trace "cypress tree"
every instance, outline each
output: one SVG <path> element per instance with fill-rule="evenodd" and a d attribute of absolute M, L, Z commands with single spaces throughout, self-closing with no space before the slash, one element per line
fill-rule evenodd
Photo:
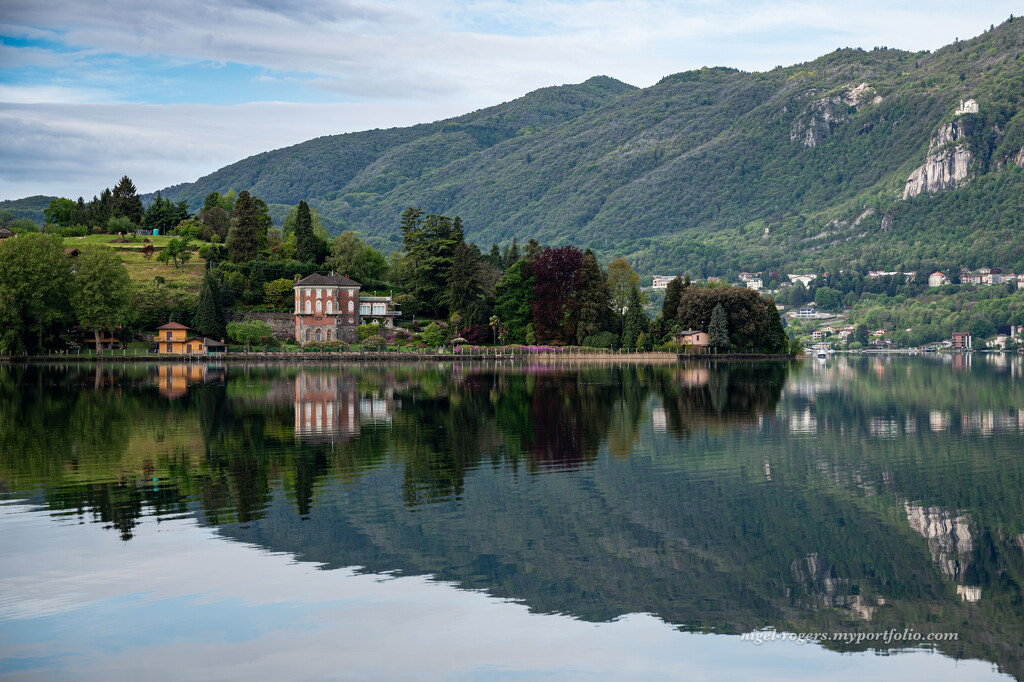
<path fill-rule="evenodd" d="M 233 213 L 233 226 L 230 233 L 227 245 L 232 261 L 237 263 L 251 261 L 259 255 L 260 227 L 256 205 L 248 192 L 243 190 L 238 196 L 235 203 Z"/>
<path fill-rule="evenodd" d="M 219 285 L 211 271 L 207 270 L 202 281 L 196 314 L 192 326 L 201 335 L 216 339 L 225 338 L 225 320 L 221 304 L 221 293 Z"/>
<path fill-rule="evenodd" d="M 710 346 L 716 350 L 727 350 L 730 344 L 728 333 L 728 323 L 726 313 L 721 303 L 717 304 L 712 312 L 708 329 Z"/>
<path fill-rule="evenodd" d="M 316 261 L 318 249 L 316 236 L 313 230 L 312 218 L 308 204 L 304 201 L 300 201 L 297 208 L 296 222 L 294 231 L 296 248 L 295 257 L 302 262 L 312 262 Z"/>

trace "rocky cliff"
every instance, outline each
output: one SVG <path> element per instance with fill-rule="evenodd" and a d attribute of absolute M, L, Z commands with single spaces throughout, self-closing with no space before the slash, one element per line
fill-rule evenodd
<path fill-rule="evenodd" d="M 930 140 L 928 155 L 924 164 L 911 173 L 904 188 L 903 199 L 917 196 L 923 192 L 932 193 L 943 190 L 955 189 L 965 184 L 968 178 L 973 158 L 966 141 L 970 134 L 969 118 L 961 116 L 940 127 L 938 133 Z"/>

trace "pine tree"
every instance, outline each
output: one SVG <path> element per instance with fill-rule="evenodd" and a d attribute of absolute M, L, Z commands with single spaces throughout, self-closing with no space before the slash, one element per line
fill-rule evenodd
<path fill-rule="evenodd" d="M 216 339 L 224 338 L 226 325 L 224 315 L 221 306 L 221 291 L 216 279 L 208 269 L 202 281 L 196 314 L 192 326 L 201 335 Z"/>
<path fill-rule="evenodd" d="M 256 205 L 248 192 L 243 190 L 238 196 L 233 209 L 233 226 L 229 235 L 227 246 L 232 262 L 240 263 L 250 261 L 258 257 L 260 240 L 260 225 Z"/>
<path fill-rule="evenodd" d="M 128 176 L 123 176 L 112 192 L 111 201 L 111 218 L 126 217 L 138 226 L 142 224 L 144 211 L 142 202 L 132 181 Z"/>
<path fill-rule="evenodd" d="M 728 320 L 723 306 L 719 302 L 712 311 L 708 329 L 710 346 L 716 350 L 727 350 L 730 344 L 728 333 Z"/>

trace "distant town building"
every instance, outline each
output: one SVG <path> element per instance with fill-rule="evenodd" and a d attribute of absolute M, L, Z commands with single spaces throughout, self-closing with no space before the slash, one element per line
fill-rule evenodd
<path fill-rule="evenodd" d="M 668 285 L 676 276 L 669 276 L 655 275 L 653 278 L 652 289 L 666 289 Z"/>
<path fill-rule="evenodd" d="M 943 273 L 939 272 L 935 272 L 931 274 L 930 273 L 928 283 L 930 287 L 938 287 L 943 285 L 947 283 L 947 277 Z"/>
<path fill-rule="evenodd" d="M 746 281 L 746 287 L 756 291 L 760 291 L 763 287 L 763 281 L 759 278 L 753 278 Z"/>
<path fill-rule="evenodd" d="M 951 342 L 952 348 L 956 349 L 969 350 L 972 348 L 972 338 L 969 332 L 953 332 Z"/>

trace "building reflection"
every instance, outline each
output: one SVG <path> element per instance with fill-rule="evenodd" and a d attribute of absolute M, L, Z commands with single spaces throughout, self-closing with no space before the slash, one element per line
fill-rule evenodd
<path fill-rule="evenodd" d="M 363 395 L 354 375 L 333 374 L 326 372 L 307 372 L 303 371 L 294 379 L 294 434 L 299 441 L 315 443 L 334 442 L 346 442 L 359 436 L 363 425 L 391 424 L 394 402 L 392 391 L 385 389 L 372 395 Z"/>
<path fill-rule="evenodd" d="M 171 399 L 176 399 L 187 395 L 189 384 L 206 384 L 225 383 L 227 376 L 226 367 L 207 363 L 169 363 L 158 365 L 156 369 L 155 383 L 161 396 Z"/>

